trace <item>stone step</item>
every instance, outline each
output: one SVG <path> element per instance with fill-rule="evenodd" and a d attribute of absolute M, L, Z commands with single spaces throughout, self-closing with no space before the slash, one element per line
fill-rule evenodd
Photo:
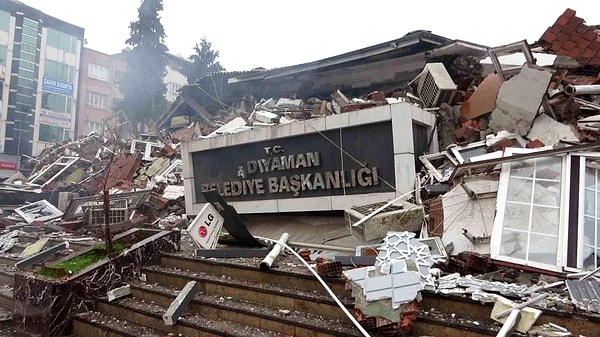
<path fill-rule="evenodd" d="M 161 258 L 161 265 L 166 266 L 174 267 L 185 270 L 235 278 L 257 282 L 265 282 L 292 287 L 298 289 L 303 289 L 309 291 L 314 291 L 325 294 L 325 290 L 312 274 L 304 267 L 300 261 L 291 259 L 292 262 L 283 262 L 279 258 L 268 272 L 258 269 L 262 258 L 197 258 L 186 256 L 181 253 L 164 254 Z M 344 287 L 344 282 L 337 279 L 326 279 L 329 286 L 338 296 L 346 296 L 347 293 Z"/>
<path fill-rule="evenodd" d="M 14 266 L 0 265 L 0 285 L 5 285 L 14 286 L 14 280 L 15 274 L 14 274 L 16 269 Z"/>
<path fill-rule="evenodd" d="M 176 337 L 180 334 L 187 337 L 214 336 L 248 337 L 250 336 L 261 337 L 276 337 L 285 335 L 271 331 L 257 328 L 243 324 L 219 319 L 212 319 L 196 313 L 184 313 L 174 325 L 170 326 L 165 325 L 162 316 L 168 308 L 155 303 L 147 302 L 133 297 L 129 297 L 110 302 L 102 299 L 98 300 L 98 310 L 104 314 L 119 318 L 128 322 L 135 322 L 140 325 L 153 328 L 165 334 L 173 333 Z"/>
<path fill-rule="evenodd" d="M 199 283 L 201 292 L 209 295 L 234 298 L 238 300 L 297 311 L 308 312 L 321 316 L 340 319 L 346 319 L 345 315 L 330 296 L 317 292 L 270 284 L 266 276 L 270 273 L 265 271 L 265 282 L 248 281 L 244 279 L 209 274 L 178 269 L 173 267 L 153 266 L 141 269 L 146 275 L 148 283 L 155 283 L 179 289 L 183 288 L 187 282 L 194 280 Z M 339 299 L 349 308 L 353 307 L 354 301 L 346 296 Z"/>
<path fill-rule="evenodd" d="M 150 328 L 128 321 L 98 312 L 90 312 L 81 314 L 74 318 L 72 323 L 73 327 L 73 337 L 154 337 L 164 337 L 165 334 L 157 330 Z"/>
<path fill-rule="evenodd" d="M 287 308 L 274 308 L 267 306 L 234 299 L 204 294 L 198 294 L 187 307 L 189 311 L 211 318 L 232 321 L 293 336 L 309 336 L 322 337 L 345 336 L 361 336 L 360 332 L 355 328 L 347 318 L 343 320 L 327 318 L 304 312 L 292 311 Z M 178 289 L 154 284 L 137 282 L 130 283 L 133 296 L 138 299 L 168 307 L 178 294 Z"/>
<path fill-rule="evenodd" d="M 464 337 L 496 336 L 502 327 L 502 325 L 490 319 L 475 320 L 471 318 L 463 318 L 457 315 L 452 316 L 444 313 L 434 312 L 420 311 L 414 324 L 411 335 L 418 336 L 453 337 L 457 336 Z M 515 331 L 510 337 L 526 337 L 527 335 Z"/>
<path fill-rule="evenodd" d="M 468 317 L 472 320 L 482 322 L 490 319 L 492 311 L 494 305 L 489 303 L 485 304 L 472 300 L 466 295 L 449 295 L 447 296 L 425 291 L 423 293 L 423 299 L 420 305 L 422 312 L 433 312 L 447 316 Z M 542 314 L 536 322 L 536 325 L 551 323 L 559 325 L 569 330 L 575 335 L 579 334 L 586 335 L 587 331 L 597 331 L 600 327 L 600 317 L 589 313 L 584 313 L 571 309 L 566 311 L 564 305 L 561 311 L 558 306 L 541 309 Z"/>
<path fill-rule="evenodd" d="M 11 286 L 0 286 L 0 307 L 2 307 L 8 309 L 12 311 L 14 307 L 13 290 Z"/>

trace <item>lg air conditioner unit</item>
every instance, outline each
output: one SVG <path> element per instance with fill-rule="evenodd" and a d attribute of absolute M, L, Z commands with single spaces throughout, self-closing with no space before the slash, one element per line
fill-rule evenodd
<path fill-rule="evenodd" d="M 424 107 L 429 108 L 434 107 L 438 107 L 443 103 L 451 104 L 457 89 L 457 87 L 451 78 L 445 67 L 442 63 L 428 63 L 419 76 L 414 80 L 417 80 L 417 92 L 423 103 Z"/>

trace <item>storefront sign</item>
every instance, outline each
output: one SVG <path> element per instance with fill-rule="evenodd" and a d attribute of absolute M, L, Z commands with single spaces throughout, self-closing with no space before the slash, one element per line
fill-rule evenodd
<path fill-rule="evenodd" d="M 196 244 L 200 247 L 206 249 L 215 249 L 224 222 L 224 218 L 220 214 L 211 204 L 207 203 L 202 209 L 189 226 L 188 226 L 187 231 Z"/>
<path fill-rule="evenodd" d="M 40 116 L 40 123 L 55 126 L 66 128 L 71 128 L 71 116 L 70 114 L 51 111 L 52 110 L 41 109 Z"/>
<path fill-rule="evenodd" d="M 16 166 L 17 167 L 15 162 L 12 162 L 0 161 L 0 170 L 16 170 Z"/>
<path fill-rule="evenodd" d="M 42 89 L 45 91 L 61 94 L 65 95 L 72 96 L 74 91 L 73 84 L 45 77 L 43 78 Z"/>
<path fill-rule="evenodd" d="M 216 188 L 227 201 L 238 201 L 344 195 L 393 191 L 395 185 L 394 159 L 391 123 L 386 122 L 374 124 L 302 135 L 197 152 L 192 154 L 197 202 L 201 202 L 201 192 Z"/>

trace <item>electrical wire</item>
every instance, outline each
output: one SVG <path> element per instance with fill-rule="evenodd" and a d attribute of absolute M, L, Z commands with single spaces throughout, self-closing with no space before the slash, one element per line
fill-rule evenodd
<path fill-rule="evenodd" d="M 268 241 L 274 244 L 278 243 L 291 252 L 295 257 L 299 259 L 304 266 L 308 269 L 319 282 L 340 308 L 344 313 L 348 317 L 358 330 L 362 333 L 364 337 L 371 337 L 370 335 L 362 326 L 333 292 L 331 289 L 315 270 L 292 248 L 285 243 L 275 240 L 269 238 L 261 237 L 257 237 L 257 239 Z"/>

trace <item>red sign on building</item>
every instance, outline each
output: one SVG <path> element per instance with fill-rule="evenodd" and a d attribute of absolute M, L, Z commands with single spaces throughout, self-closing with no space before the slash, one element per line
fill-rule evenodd
<path fill-rule="evenodd" d="M 16 170 L 16 164 L 17 163 L 13 162 L 0 161 L 0 170 Z"/>

